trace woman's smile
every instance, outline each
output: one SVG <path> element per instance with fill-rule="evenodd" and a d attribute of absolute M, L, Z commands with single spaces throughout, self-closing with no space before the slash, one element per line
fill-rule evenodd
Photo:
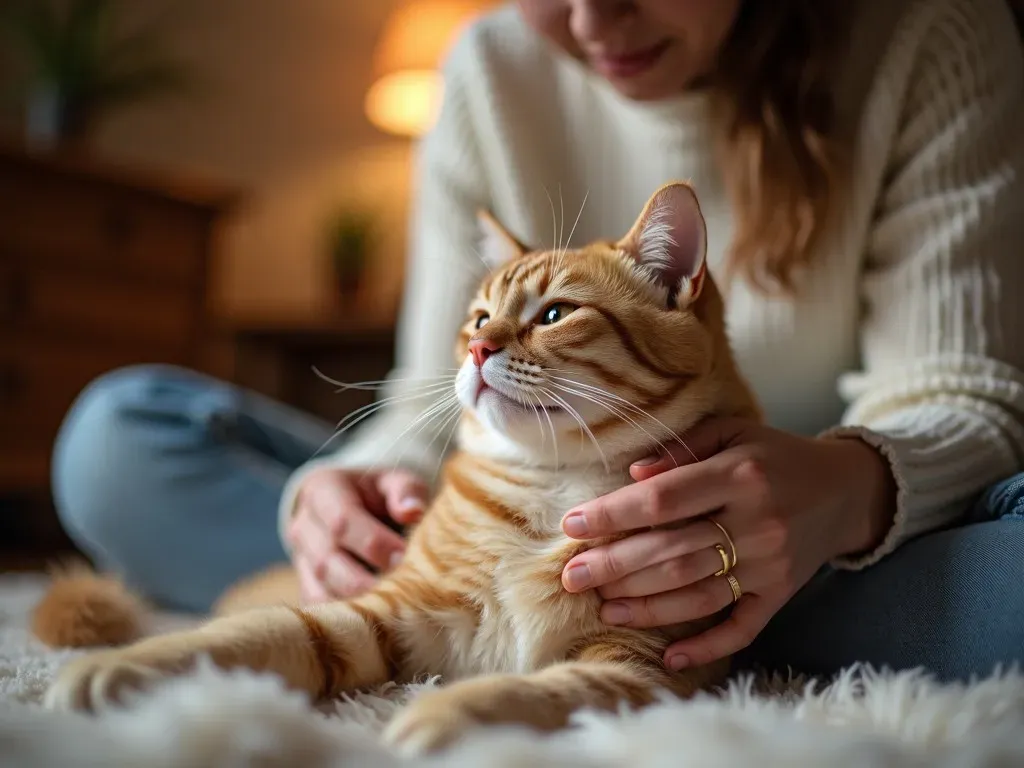
<path fill-rule="evenodd" d="M 592 68 L 599 74 L 610 79 L 626 79 L 640 76 L 653 69 L 672 45 L 672 40 L 665 40 L 652 46 L 627 53 L 614 54 L 610 53 L 587 53 L 588 60 Z"/>

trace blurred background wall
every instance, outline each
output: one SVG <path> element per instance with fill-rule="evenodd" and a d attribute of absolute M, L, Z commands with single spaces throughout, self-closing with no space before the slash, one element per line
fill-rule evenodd
<path fill-rule="evenodd" d="M 373 398 L 367 390 L 341 392 L 312 373 L 312 367 L 342 381 L 378 380 L 393 363 L 394 323 L 403 281 L 413 145 L 437 102 L 439 59 L 463 24 L 489 0 L 0 0 L 0 571 L 7 550 L 49 552 L 67 546 L 53 511 L 49 480 L 53 441 L 72 401 L 96 377 L 124 366 L 160 363 L 192 367 L 334 421 Z M 139 86 L 161 82 L 168 67 L 185 76 L 187 88 L 139 99 Z M 70 109 L 80 91 L 92 109 Z"/>
<path fill-rule="evenodd" d="M 333 301 L 324 273 L 322 242 L 324 221 L 334 205 L 356 200 L 380 213 L 387 236 L 376 252 L 372 270 L 379 278 L 367 281 L 382 302 L 394 301 L 403 248 L 408 184 L 409 141 L 380 133 L 364 116 L 363 102 L 371 77 L 374 48 L 396 0 L 147 0 L 136 4 L 141 14 L 166 14 L 166 46 L 186 61 L 199 80 L 198 93 L 143 104 L 114 113 L 98 127 L 94 142 L 97 154 L 126 162 L 200 173 L 243 188 L 250 199 L 228 228 L 227 241 L 213 269 L 211 303 L 228 314 L 312 312 Z M 17 134 L 23 121 L 22 105 L 7 98 L 0 109 L 0 127 Z M 8 48 L 0 77 L 8 86 L 17 72 Z"/>

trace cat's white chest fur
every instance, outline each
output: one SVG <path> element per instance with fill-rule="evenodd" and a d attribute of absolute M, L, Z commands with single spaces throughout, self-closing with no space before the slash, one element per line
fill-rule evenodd
<path fill-rule="evenodd" d="M 564 658 L 567 651 L 584 636 L 599 633 L 603 626 L 598 618 L 599 600 L 595 593 L 572 594 L 563 589 L 560 572 L 580 544 L 565 536 L 561 529 L 561 520 L 572 508 L 630 482 L 626 476 L 592 472 L 582 477 L 567 472 L 553 484 L 516 496 L 515 508 L 534 525 L 537 535 L 529 538 L 509 531 L 491 544 L 499 562 L 491 575 L 491 588 L 482 596 L 483 606 L 479 623 L 469 642 L 468 653 L 455 654 L 463 660 L 455 674 L 462 675 L 489 672 L 529 672 Z"/>

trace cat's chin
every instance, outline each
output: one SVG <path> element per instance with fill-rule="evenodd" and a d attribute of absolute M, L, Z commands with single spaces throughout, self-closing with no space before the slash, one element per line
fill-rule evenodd
<path fill-rule="evenodd" d="M 480 393 L 474 406 L 475 413 L 482 422 L 505 436 L 515 440 L 524 436 L 539 438 L 541 429 L 547 430 L 553 428 L 557 430 L 559 425 L 568 415 L 563 408 L 551 406 L 529 405 L 512 398 L 491 387 L 485 387 Z"/>

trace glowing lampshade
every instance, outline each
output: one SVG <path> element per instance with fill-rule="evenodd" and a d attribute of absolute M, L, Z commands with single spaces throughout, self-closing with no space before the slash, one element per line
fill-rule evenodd
<path fill-rule="evenodd" d="M 457 36 L 468 22 L 480 12 L 496 4 L 495 0 L 403 0 L 390 15 L 375 53 L 374 70 L 375 80 L 366 95 L 365 107 L 368 118 L 376 127 L 393 134 L 416 137 L 430 129 L 436 119 L 443 91 L 443 82 L 438 66 Z"/>

